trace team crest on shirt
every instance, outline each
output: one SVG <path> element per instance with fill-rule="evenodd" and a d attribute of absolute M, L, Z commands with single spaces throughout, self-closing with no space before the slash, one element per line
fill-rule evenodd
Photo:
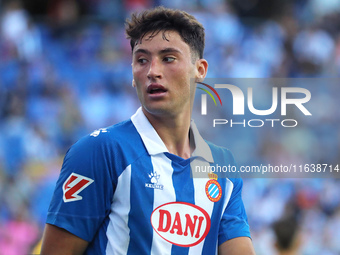
<path fill-rule="evenodd" d="M 150 177 L 150 181 L 149 183 L 145 183 L 145 187 L 150 188 L 163 190 L 163 185 L 159 184 L 158 185 L 158 181 L 160 177 L 160 175 L 155 171 L 154 171 L 149 174 L 148 175 L 149 179 Z"/>
<path fill-rule="evenodd" d="M 94 182 L 94 180 L 84 176 L 74 173 L 72 173 L 66 180 L 63 185 L 62 187 L 63 191 L 63 199 L 65 203 L 80 200 L 82 200 L 82 197 L 78 194 L 86 188 L 92 183 Z"/>
<path fill-rule="evenodd" d="M 205 190 L 207 196 L 210 201 L 215 202 L 219 201 L 221 198 L 222 194 L 222 190 L 221 186 L 214 177 L 213 179 L 211 179 L 206 183 Z"/>

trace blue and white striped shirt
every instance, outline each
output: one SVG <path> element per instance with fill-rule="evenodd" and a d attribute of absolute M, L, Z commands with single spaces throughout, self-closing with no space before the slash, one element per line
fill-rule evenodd
<path fill-rule="evenodd" d="M 217 246 L 228 240 L 240 236 L 250 236 L 249 228 L 241 196 L 242 180 L 238 178 L 210 178 L 191 178 L 190 162 L 196 159 L 207 165 L 235 165 L 234 159 L 228 150 L 204 141 L 193 122 L 191 128 L 196 147 L 191 159 L 185 159 L 169 153 L 165 145 L 140 108 L 129 120 L 107 128 L 98 130 L 80 140 L 70 148 L 65 157 L 48 214 L 47 223 L 60 227 L 89 242 L 86 254 L 92 254 L 135 255 L 153 254 L 157 255 L 170 254 L 178 255 L 217 254 Z"/>

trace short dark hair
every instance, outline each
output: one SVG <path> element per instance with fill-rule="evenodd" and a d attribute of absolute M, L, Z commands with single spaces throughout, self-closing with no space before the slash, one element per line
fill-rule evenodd
<path fill-rule="evenodd" d="M 291 216 L 292 217 L 285 217 L 280 219 L 273 223 L 273 228 L 277 241 L 278 248 L 281 250 L 289 250 L 292 246 L 297 235 L 298 229 L 298 222 L 296 218 Z"/>
<path fill-rule="evenodd" d="M 137 43 L 139 43 L 147 33 L 151 32 L 150 39 L 157 35 L 161 30 L 163 33 L 163 39 L 168 40 L 165 35 L 165 31 L 174 31 L 178 32 L 184 42 L 188 44 L 192 54 L 196 53 L 199 58 L 203 58 L 203 55 L 205 43 L 205 35 L 204 28 L 201 23 L 198 22 L 195 17 L 182 10 L 177 10 L 166 8 L 160 6 L 153 9 L 147 10 L 140 13 L 136 13 L 132 14 L 131 19 L 126 19 L 126 30 L 127 38 L 130 39 L 130 43 L 132 51 Z"/>

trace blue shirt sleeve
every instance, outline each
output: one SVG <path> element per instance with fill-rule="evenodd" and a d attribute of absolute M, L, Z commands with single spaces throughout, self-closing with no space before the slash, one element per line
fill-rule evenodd
<path fill-rule="evenodd" d="M 230 199 L 224 212 L 220 223 L 219 230 L 219 234 L 218 243 L 219 245 L 223 243 L 228 240 L 238 237 L 246 236 L 244 237 L 250 237 L 250 233 L 249 226 L 247 221 L 247 217 L 242 199 L 241 193 L 242 193 L 243 182 L 241 178 L 230 179 L 232 180 L 234 187 Z"/>
<path fill-rule="evenodd" d="M 110 209 L 112 198 L 114 191 L 114 183 L 112 172 L 112 162 L 108 161 L 113 157 L 107 157 L 108 150 L 102 138 L 87 136 L 72 146 L 65 156 L 62 168 L 60 174 L 48 212 L 46 223 L 51 224 L 64 229 L 77 236 L 89 242 L 93 239 L 98 229 L 103 222 L 106 216 L 110 213 Z"/>

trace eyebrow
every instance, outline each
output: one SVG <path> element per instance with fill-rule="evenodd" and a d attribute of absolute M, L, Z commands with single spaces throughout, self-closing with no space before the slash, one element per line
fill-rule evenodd
<path fill-rule="evenodd" d="M 177 49 L 169 47 L 170 48 L 166 48 L 159 51 L 158 54 L 173 53 L 178 53 L 182 54 L 180 53 L 182 52 Z M 151 55 L 151 52 L 147 50 L 143 49 L 137 49 L 134 53 L 134 54 L 141 53 L 149 55 Z"/>

